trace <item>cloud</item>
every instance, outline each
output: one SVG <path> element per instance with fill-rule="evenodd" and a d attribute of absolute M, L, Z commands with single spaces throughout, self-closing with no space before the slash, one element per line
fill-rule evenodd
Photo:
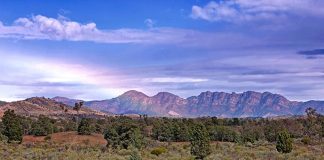
<path fill-rule="evenodd" d="M 188 83 L 205 82 L 209 80 L 207 79 L 192 78 L 182 77 L 158 77 L 154 78 L 146 78 L 142 81 L 144 82 L 148 82 L 165 83 Z"/>
<path fill-rule="evenodd" d="M 193 6 L 192 8 L 192 12 L 191 17 L 195 19 L 203 19 L 209 21 L 216 21 L 223 20 L 231 21 L 239 15 L 237 14 L 239 14 L 237 10 L 231 7 L 231 3 L 221 3 L 213 2 L 213 1 L 204 6 L 205 7 Z"/>
<path fill-rule="evenodd" d="M 5 38 L 30 39 L 51 40 L 58 40 L 81 41 L 88 41 L 102 43 L 159 43 L 157 44 L 165 43 L 169 44 L 176 43 L 184 43 L 189 42 L 195 37 L 200 37 L 208 34 L 202 32 L 184 29 L 166 28 L 151 28 L 147 30 L 124 28 L 112 30 L 104 30 L 98 29 L 96 23 L 91 23 L 83 24 L 78 22 L 72 21 L 65 17 L 61 16 L 57 19 L 39 15 L 28 18 L 19 18 L 11 25 L 3 25 L 0 21 L 0 37 Z M 155 22 L 148 18 L 145 22 L 149 27 L 153 27 Z"/>
<path fill-rule="evenodd" d="M 19 18 L 10 26 L 6 26 L 0 23 L 0 37 L 4 37 L 24 39 L 38 39 L 59 40 L 82 41 L 90 41 L 104 43 L 163 43 L 169 40 L 173 39 L 173 42 L 185 37 L 181 37 L 181 34 L 176 34 L 176 38 L 173 34 L 168 34 L 176 32 L 169 29 L 157 29 L 146 31 L 147 30 L 131 29 L 103 30 L 98 29 L 95 23 L 82 24 L 78 22 L 72 21 L 65 17 L 60 16 L 57 19 L 39 15 L 28 18 Z M 149 25 L 153 25 L 153 20 L 148 20 L 145 22 Z"/>
<path fill-rule="evenodd" d="M 323 55 L 324 55 L 324 49 L 315 49 L 313 50 L 309 50 L 301 51 L 297 52 L 298 54 L 310 56 Z"/>
<path fill-rule="evenodd" d="M 144 22 L 148 28 L 153 28 L 155 24 L 155 20 L 154 22 L 153 20 L 149 18 L 144 21 Z"/>
<path fill-rule="evenodd" d="M 196 5 L 192 6 L 192 10 L 191 17 L 194 19 L 201 19 L 206 20 L 211 22 L 216 21 L 239 22 L 257 20 L 263 20 L 283 18 L 289 15 L 302 16 L 307 16 L 307 15 L 324 17 L 324 11 L 321 9 L 324 5 L 324 1 L 312 0 L 257 0 L 259 1 L 251 0 L 221 0 L 216 2 L 214 1 L 209 2 L 208 4 L 202 7 Z"/>

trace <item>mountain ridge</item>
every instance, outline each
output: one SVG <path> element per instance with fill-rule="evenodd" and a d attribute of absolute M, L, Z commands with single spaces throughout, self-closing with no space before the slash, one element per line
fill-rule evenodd
<path fill-rule="evenodd" d="M 314 100 L 303 102 L 291 101 L 279 94 L 275 94 L 268 92 L 262 92 L 248 91 L 241 93 L 212 92 L 210 91 L 202 92 L 196 96 L 191 96 L 187 98 L 182 98 L 174 94 L 167 92 L 160 92 L 153 96 L 149 96 L 141 92 L 134 90 L 130 90 L 119 96 L 111 99 L 91 101 L 85 101 L 85 105 L 92 109 L 99 110 L 116 114 L 147 114 L 153 116 L 171 116 L 192 117 L 207 116 L 230 117 L 263 117 L 289 115 L 299 115 L 304 114 L 305 109 L 308 107 L 312 107 L 318 110 L 319 113 L 324 113 L 324 101 L 314 101 Z M 64 101 L 60 101 L 60 102 L 64 103 Z"/>

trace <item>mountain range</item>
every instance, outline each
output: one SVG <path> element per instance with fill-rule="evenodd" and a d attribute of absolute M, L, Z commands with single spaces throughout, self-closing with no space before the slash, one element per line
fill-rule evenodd
<path fill-rule="evenodd" d="M 130 90 L 115 98 L 105 100 L 89 101 L 85 101 L 84 104 L 91 109 L 114 114 L 146 114 L 152 116 L 164 116 L 187 117 L 212 116 L 223 117 L 267 117 L 289 115 L 300 115 L 304 114 L 306 108 L 311 107 L 315 109 L 322 114 L 324 113 L 324 101 L 311 101 L 303 102 L 291 101 L 281 95 L 268 92 L 263 93 L 251 91 L 240 93 L 211 92 L 209 91 L 203 92 L 197 96 L 192 96 L 185 99 L 171 93 L 165 92 L 161 92 L 153 96 L 148 96 L 140 91 Z M 72 106 L 77 102 L 83 101 L 61 97 L 54 97 L 53 100 Z"/>

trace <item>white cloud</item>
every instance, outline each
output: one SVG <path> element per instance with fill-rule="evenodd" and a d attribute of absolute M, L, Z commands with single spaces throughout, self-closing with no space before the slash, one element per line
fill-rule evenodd
<path fill-rule="evenodd" d="M 237 22 L 255 20 L 262 20 L 272 18 L 277 18 L 284 17 L 289 14 L 306 16 L 304 15 L 320 16 L 324 16 L 323 5 L 324 7 L 324 2 L 316 0 L 253 0 L 222 0 L 217 2 L 213 1 L 202 7 L 197 5 L 192 6 L 192 10 L 191 17 L 195 19 L 201 19 L 209 21 L 220 21 Z"/>
<path fill-rule="evenodd" d="M 144 22 L 148 28 L 153 28 L 155 24 L 155 20 L 154 22 L 153 20 L 149 18 L 144 21 Z"/>
<path fill-rule="evenodd" d="M 28 18 L 19 18 L 11 25 L 3 25 L 0 21 L 0 37 L 10 38 L 27 39 L 38 39 L 59 40 L 82 41 L 89 41 L 103 43 L 175 43 L 184 41 L 188 41 L 188 35 L 193 33 L 198 34 L 200 33 L 189 30 L 182 29 L 164 28 L 150 28 L 149 30 L 131 29 L 124 28 L 113 30 L 102 30 L 98 29 L 95 23 L 91 23 L 83 24 L 78 22 L 72 21 L 65 17 L 60 16 L 57 19 L 39 15 Z M 149 27 L 153 27 L 154 21 L 148 18 L 145 22 Z"/>
<path fill-rule="evenodd" d="M 149 82 L 166 83 L 190 83 L 205 82 L 209 80 L 207 79 L 192 78 L 184 77 L 158 77 L 154 78 L 146 78 L 142 81 L 145 82 Z"/>

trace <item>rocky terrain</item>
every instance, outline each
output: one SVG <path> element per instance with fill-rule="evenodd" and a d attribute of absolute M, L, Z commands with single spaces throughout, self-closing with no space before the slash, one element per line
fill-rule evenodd
<path fill-rule="evenodd" d="M 13 110 L 18 114 L 24 116 L 35 116 L 44 115 L 55 118 L 60 117 L 66 117 L 72 115 L 93 116 L 103 116 L 107 115 L 105 113 L 93 110 L 86 107 L 82 107 L 78 113 L 76 110 L 73 110 L 73 107 L 69 105 L 47 98 L 41 97 L 32 97 L 34 98 L 29 98 L 25 100 L 12 102 L 8 103 L 2 103 L 0 106 L 0 117 L 2 117 L 4 112 L 9 109 Z"/>
<path fill-rule="evenodd" d="M 283 96 L 278 94 L 273 94 L 269 92 L 260 93 L 260 92 L 249 91 L 242 93 L 209 92 L 211 91 L 203 92 L 197 96 L 193 96 L 185 99 L 171 93 L 166 92 L 162 92 L 150 97 L 141 92 L 131 90 L 115 98 L 107 100 L 85 102 L 85 105 L 92 109 L 119 114 L 147 114 L 153 116 L 165 116 L 188 117 L 207 116 L 230 117 L 266 117 L 288 115 L 302 115 L 307 107 L 315 108 L 320 113 L 324 113 L 324 101 L 312 101 L 302 102 L 290 101 Z M 54 100 L 70 105 L 80 101 L 61 97 L 55 97 Z"/>

